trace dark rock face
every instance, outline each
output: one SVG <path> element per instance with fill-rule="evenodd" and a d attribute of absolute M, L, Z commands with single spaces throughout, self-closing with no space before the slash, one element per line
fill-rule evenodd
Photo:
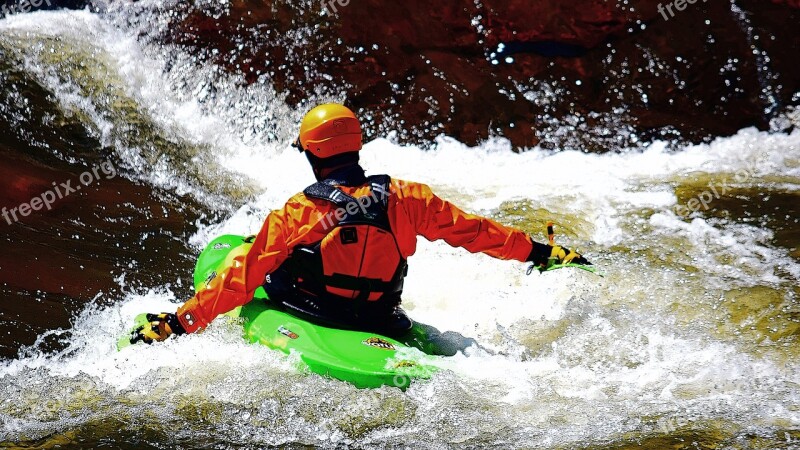
<path fill-rule="evenodd" d="M 195 256 L 184 242 L 193 231 L 191 224 L 198 214 L 162 201 L 149 187 L 138 185 L 120 176 L 110 179 L 101 171 L 99 180 L 87 186 L 80 186 L 78 179 L 96 163 L 70 165 L 41 155 L 41 151 L 19 152 L 25 146 L 7 139 L 0 137 L 0 204 L 5 215 L 0 218 L 3 251 L 0 255 L 0 334 L 5 337 L 0 344 L 0 358 L 16 357 L 20 345 L 31 345 L 46 329 L 69 328 L 72 318 L 89 303 L 110 303 L 122 297 L 119 286 L 123 279 L 130 289 L 172 283 L 179 277 L 186 279 L 191 272 Z M 50 209 L 43 207 L 24 216 L 18 211 L 21 204 L 28 204 L 49 190 L 54 191 L 53 181 L 59 184 L 68 182 L 77 191 L 53 202 Z M 57 349 L 67 341 L 52 335 L 39 349 Z M 176 286 L 183 295 L 188 296 L 191 286 Z M 4 123 L 0 119 L 0 130 L 5 131 Z"/>
<path fill-rule="evenodd" d="M 364 117 L 370 138 L 394 130 L 401 141 L 426 143 L 443 132 L 471 145 L 494 135 L 507 136 L 516 147 L 541 146 L 601 151 L 637 142 L 637 138 L 677 138 L 698 141 L 753 125 L 767 129 L 771 117 L 790 104 L 797 105 L 800 88 L 800 33 L 796 32 L 800 14 L 797 0 L 762 2 L 744 0 L 703 2 L 639 0 L 603 2 L 580 0 L 572 2 L 466 0 L 383 2 L 375 0 L 310 2 L 298 7 L 295 1 L 239 0 L 224 9 L 202 9 L 185 5 L 164 15 L 170 22 L 158 40 L 183 47 L 202 61 L 210 61 L 252 83 L 263 76 L 294 104 L 312 103 L 321 96 L 343 98 Z"/>
<path fill-rule="evenodd" d="M 192 290 L 191 282 L 176 283 L 176 279 L 190 280 L 196 255 L 186 242 L 196 230 L 194 223 L 208 211 L 191 198 L 177 196 L 124 177 L 125 170 L 76 117 L 63 114 L 51 95 L 13 63 L 13 59 L 0 45 L 0 85 L 14 87 L 0 91 L 0 277 L 0 359 L 16 357 L 21 346 L 33 344 L 45 330 L 70 329 L 70 321 L 89 303 L 110 304 L 123 297 L 121 284 L 126 292 L 158 286 L 171 285 L 179 295 L 188 298 Z M 44 340 L 37 349 L 48 350 L 61 348 L 70 334 L 57 333 Z M 108 170 L 111 161 L 119 170 Z M 46 207 L 40 199 L 50 199 Z"/>

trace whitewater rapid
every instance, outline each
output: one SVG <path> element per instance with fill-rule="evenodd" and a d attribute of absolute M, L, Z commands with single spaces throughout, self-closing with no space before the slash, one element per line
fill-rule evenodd
<path fill-rule="evenodd" d="M 710 143 L 676 148 L 658 141 L 642 149 L 617 149 L 604 155 L 531 149 L 516 154 L 502 138 L 472 148 L 442 136 L 431 151 L 395 143 L 390 135 L 366 144 L 361 157 L 367 172 L 423 182 L 464 209 L 519 226 L 544 241 L 544 222 L 555 220 L 558 241 L 587 255 L 607 276 L 567 270 L 527 276 L 525 264 L 497 260 L 421 239 L 406 282 L 404 305 L 413 319 L 473 338 L 481 345 L 449 359 L 443 372 L 404 391 L 390 388 L 368 391 L 301 371 L 298 359 L 243 342 L 237 323 L 218 320 L 204 333 L 116 352 L 115 342 L 139 312 L 174 311 L 181 301 L 167 285 L 133 291 L 85 309 L 69 329 L 49 332 L 70 342 L 62 352 L 44 352 L 34 345 L 15 359 L 0 361 L 0 443 L 90 435 L 89 427 L 128 443 L 142 429 L 144 442 L 189 446 L 257 446 L 285 444 L 379 446 L 388 444 L 430 446 L 431 441 L 453 445 L 541 448 L 601 444 L 680 433 L 710 433 L 724 442 L 742 435 L 773 436 L 781 443 L 800 428 L 796 335 L 771 333 L 769 326 L 788 328 L 793 320 L 780 316 L 762 327 L 757 311 L 743 313 L 735 306 L 756 297 L 762 306 L 797 315 L 800 268 L 797 255 L 773 243 L 775 229 L 714 212 L 758 200 L 763 192 L 797 198 L 800 187 L 800 130 L 777 134 L 748 129 Z M 214 100 L 204 100 L 210 72 L 192 69 L 189 59 L 137 40 L 137 30 L 120 26 L 120 12 L 61 11 L 32 13 L 0 20 L 0 43 L 16 49 L 25 69 L 54 94 L 62 108 L 82 115 L 132 178 L 205 201 L 227 214 L 219 223 L 201 224 L 189 243 L 198 251 L 217 234 L 255 234 L 267 213 L 314 181 L 305 159 L 288 146 L 303 111 L 286 106 L 266 83 L 243 88 L 235 79 L 219 81 Z M 125 118 L 107 98 L 122 99 L 169 136 L 194 152 L 180 166 L 126 137 Z M 724 182 L 728 191 L 685 219 L 675 209 Z M 75 64 L 74 58 L 104 70 L 64 73 Z M 174 278 L 190 279 L 191 274 L 176 272 Z M 785 118 L 800 126 L 798 114 Z"/>

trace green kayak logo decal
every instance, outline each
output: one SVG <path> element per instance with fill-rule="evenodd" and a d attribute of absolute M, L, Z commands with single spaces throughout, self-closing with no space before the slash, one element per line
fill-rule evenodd
<path fill-rule="evenodd" d="M 361 342 L 365 345 L 388 350 L 396 350 L 393 344 L 383 339 L 376 337 L 371 337 Z"/>
<path fill-rule="evenodd" d="M 278 327 L 278 332 L 285 336 L 289 337 L 291 339 L 296 339 L 300 336 L 299 335 L 288 329 L 282 326 Z"/>
<path fill-rule="evenodd" d="M 214 250 L 226 249 L 231 247 L 232 246 L 228 243 L 216 243 L 213 247 Z"/>

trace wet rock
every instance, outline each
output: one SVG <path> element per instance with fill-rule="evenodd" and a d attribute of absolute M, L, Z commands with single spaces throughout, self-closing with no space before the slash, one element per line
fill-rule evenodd
<path fill-rule="evenodd" d="M 181 197 L 139 182 L 126 175 L 121 164 L 76 117 L 63 114 L 49 93 L 29 77 L 9 65 L 9 58 L 0 58 L 0 81 L 16 88 L 0 91 L 0 240 L 3 249 L 0 256 L 0 358 L 14 357 L 22 345 L 30 345 L 46 330 L 69 329 L 73 318 L 90 303 L 113 304 L 123 297 L 121 291 L 145 289 L 155 286 L 170 286 L 178 295 L 187 298 L 192 293 L 191 275 L 196 253 L 186 242 L 195 231 L 197 220 L 208 213 L 207 209 L 188 196 Z M 53 334 L 39 344 L 41 350 L 58 350 L 66 341 Z"/>
<path fill-rule="evenodd" d="M 418 0 L 385 3 L 376 0 L 311 2 L 253 0 L 232 2 L 229 8 L 182 6 L 164 13 L 161 42 L 180 45 L 202 61 L 210 61 L 252 83 L 265 76 L 292 103 L 303 107 L 319 98 L 343 98 L 365 118 L 368 137 L 395 131 L 400 141 L 428 143 L 442 132 L 472 145 L 493 135 L 507 136 L 516 147 L 541 146 L 601 151 L 656 138 L 700 141 L 751 126 L 767 129 L 771 118 L 789 104 L 799 103 L 800 69 L 794 62 L 800 55 L 800 35 L 795 30 L 800 14 L 796 1 L 674 2 L 639 0 L 621 3 L 583 0 L 569 3 L 539 1 L 449 0 L 432 5 Z"/>

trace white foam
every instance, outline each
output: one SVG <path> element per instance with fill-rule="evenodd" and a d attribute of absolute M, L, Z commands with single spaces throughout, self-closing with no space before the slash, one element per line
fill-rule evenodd
<path fill-rule="evenodd" d="M 366 145 L 361 158 L 368 171 L 423 182 L 470 212 L 491 213 L 504 202 L 526 200 L 556 216 L 589 222 L 588 228 L 577 227 L 565 245 L 578 244 L 608 275 L 604 280 L 587 273 L 567 270 L 526 276 L 524 264 L 500 261 L 421 239 L 406 282 L 405 305 L 416 320 L 473 338 L 481 345 L 442 363 L 448 370 L 402 394 L 390 390 L 385 404 L 423 411 L 361 436 L 348 436 L 340 422 L 352 413 L 345 407 L 351 398 L 371 395 L 341 383 L 296 374 L 293 359 L 241 341 L 236 326 L 221 321 L 204 334 L 185 337 L 159 345 L 113 350 L 117 336 L 138 312 L 174 310 L 179 300 L 164 290 L 128 295 L 105 310 L 88 309 L 77 319 L 68 350 L 51 356 L 35 351 L 23 358 L 0 363 L 0 387 L 19 384 L 26 393 L 40 392 L 26 381 L 65 383 L 87 377 L 107 387 L 102 394 L 141 406 L 149 399 L 128 396 L 130 391 L 157 392 L 174 401 L 199 389 L 203 401 L 224 405 L 219 432 L 225 435 L 244 410 L 252 420 L 241 425 L 255 445 L 297 441 L 321 444 L 382 442 L 390 435 L 414 444 L 417 434 L 447 440 L 483 427 L 512 430 L 526 446 L 568 446 L 596 439 L 603 442 L 647 426 L 642 417 L 696 417 L 772 426 L 799 426 L 800 418 L 789 406 L 800 401 L 797 390 L 788 386 L 800 375 L 796 361 L 784 362 L 766 347 L 754 355 L 750 344 L 733 335 L 725 339 L 711 331 L 721 318 L 701 314 L 689 325 L 677 309 L 705 310 L 727 290 L 749 285 L 788 290 L 800 280 L 798 265 L 785 250 L 771 245 L 771 230 L 697 215 L 688 221 L 676 216 L 676 184 L 694 179 L 698 171 L 710 177 L 732 177 L 742 169 L 751 175 L 740 184 L 795 193 L 800 185 L 800 131 L 775 135 L 747 128 L 733 136 L 672 151 L 657 141 L 644 150 L 624 150 L 603 155 L 535 149 L 515 155 L 506 141 L 496 139 L 474 149 L 443 137 L 431 151 L 378 139 Z M 36 13 L 0 20 L 0 32 L 48 33 L 83 45 L 90 40 L 126 85 L 120 87 L 175 135 L 208 149 L 220 166 L 255 183 L 259 192 L 220 223 L 202 226 L 191 242 L 200 247 L 221 233 L 255 234 L 267 213 L 313 180 L 303 156 L 285 148 L 301 113 L 277 101 L 267 87 L 236 88 L 235 83 L 220 83 L 222 100 L 206 104 L 193 98 L 202 97 L 204 73 L 189 79 L 184 93 L 162 69 L 169 54 L 141 45 L 131 32 L 110 27 L 103 17 L 85 11 Z M 259 113 L 248 115 L 246 95 L 272 100 L 267 117 L 286 111 L 279 138 L 259 140 L 251 128 Z M 71 424 L 54 422 L 40 432 L 35 414 L 18 419 L 0 410 L 0 420 L 11 427 L 5 437 L 67 429 Z M 50 80 L 62 104 L 81 104 L 104 130 L 101 114 L 90 113 L 95 104 L 73 95 L 62 83 Z M 291 417 L 286 428 L 258 426 L 255 417 L 272 414 L 278 408 Z M 201 192 L 191 180 L 171 185 L 169 168 L 150 181 L 178 191 Z M 678 261 L 654 258 L 648 251 L 684 254 Z M 317 404 L 327 401 L 333 413 L 320 418 Z M 48 67 L 30 67 L 34 73 L 47 74 Z M 209 395 L 222 392 L 224 401 Z M 280 405 L 274 397 L 290 398 Z"/>

